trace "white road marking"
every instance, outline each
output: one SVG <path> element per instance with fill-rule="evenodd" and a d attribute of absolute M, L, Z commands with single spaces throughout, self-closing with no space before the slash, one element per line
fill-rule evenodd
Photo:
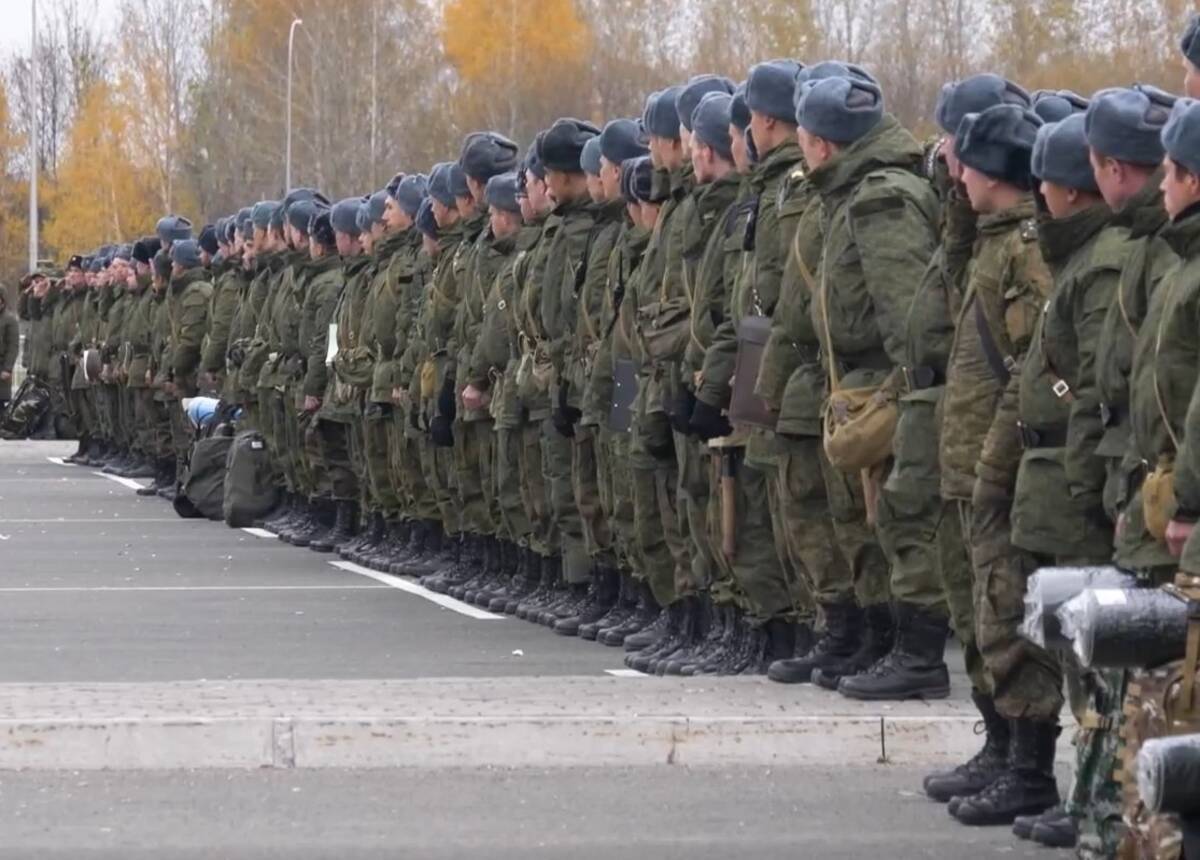
<path fill-rule="evenodd" d="M 605 670 L 606 674 L 616 677 L 623 678 L 629 678 L 648 677 L 647 673 L 645 673 L 632 669 L 612 669 L 608 670 Z"/>
<path fill-rule="evenodd" d="M 389 574 L 378 572 L 352 562 L 342 561 L 329 561 L 331 565 L 347 571 L 365 576 L 392 587 L 423 598 L 445 608 L 478 620 L 505 620 L 507 616 L 492 613 L 445 595 L 434 592 L 419 585 Z"/>
<path fill-rule="evenodd" d="M 187 592 L 260 591 L 317 591 L 382 590 L 386 587 L 382 584 L 370 585 L 366 584 L 356 585 L 345 584 L 341 585 L 264 585 L 210 586 L 120 586 L 40 587 L 36 586 L 22 587 L 0 587 L 0 593 L 41 593 L 122 592 Z"/>
<path fill-rule="evenodd" d="M 62 466 L 74 466 L 74 464 L 69 464 L 65 462 L 64 458 L 60 457 L 45 457 L 50 462 Z"/>
<path fill-rule="evenodd" d="M 166 518 L 132 518 L 121 517 L 99 518 L 66 518 L 58 517 L 36 518 L 22 518 L 0 519 L 0 524 L 77 523 L 99 523 L 118 524 L 141 523 L 181 523 L 194 522 L 177 516 Z"/>
<path fill-rule="evenodd" d="M 253 527 L 242 527 L 242 531 L 256 537 L 269 539 L 273 539 L 277 537 L 275 534 L 265 529 Z"/>
<path fill-rule="evenodd" d="M 106 473 L 99 471 L 95 471 L 91 473 L 114 481 L 128 488 L 136 490 L 141 489 L 146 485 L 133 479 Z"/>

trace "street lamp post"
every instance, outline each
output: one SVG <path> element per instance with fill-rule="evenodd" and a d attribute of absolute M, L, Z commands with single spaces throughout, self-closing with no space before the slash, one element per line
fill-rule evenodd
<path fill-rule="evenodd" d="M 31 0 L 32 8 L 30 75 L 30 101 L 31 109 L 29 151 L 30 165 L 29 230 L 29 272 L 37 269 L 39 252 L 38 197 L 38 142 L 39 120 L 38 85 L 37 28 L 37 0 Z"/>
<path fill-rule="evenodd" d="M 297 26 L 303 25 L 302 19 L 296 18 L 291 24 L 289 32 L 288 49 L 286 127 L 285 184 L 284 190 L 285 194 L 291 190 L 292 121 L 292 93 L 294 37 Z"/>

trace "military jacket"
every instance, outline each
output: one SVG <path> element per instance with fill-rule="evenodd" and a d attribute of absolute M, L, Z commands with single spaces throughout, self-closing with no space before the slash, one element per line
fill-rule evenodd
<path fill-rule="evenodd" d="M 369 352 L 363 343 L 363 310 L 368 292 L 371 258 L 365 254 L 343 259 L 343 272 L 344 284 L 333 318 L 336 328 L 337 348 L 333 358 L 333 373 L 328 380 L 320 417 L 327 420 L 349 423 L 362 416 L 364 392 L 370 384 L 373 369 Z"/>
<path fill-rule="evenodd" d="M 820 269 L 816 274 L 818 292 L 811 306 L 812 323 L 824 348 L 825 363 L 836 362 L 841 385 L 848 388 L 879 384 L 906 361 L 905 322 L 913 297 L 935 246 L 938 211 L 936 195 L 928 180 L 917 172 L 923 155 L 917 141 L 891 117 L 886 115 L 876 128 L 808 175 L 823 200 L 823 249 Z"/>
<path fill-rule="evenodd" d="M 1121 273 L 1115 300 L 1109 308 L 1097 346 L 1096 374 L 1106 431 L 1097 450 L 1106 458 L 1121 459 L 1129 449 L 1130 376 L 1133 362 L 1134 344 L 1148 311 L 1152 296 L 1166 273 L 1177 261 L 1176 253 L 1162 235 L 1168 223 L 1160 188 L 1163 175 L 1161 168 L 1148 179 L 1145 186 L 1115 215 L 1114 224 L 1129 230 L 1128 255 Z"/>
<path fill-rule="evenodd" d="M 148 276 L 140 276 L 142 280 L 141 291 L 133 295 L 133 302 L 128 318 L 125 335 L 127 344 L 124 365 L 126 384 L 131 388 L 146 388 L 149 384 L 147 377 L 151 370 L 151 358 L 154 335 L 154 320 L 156 308 L 153 291 L 150 286 Z"/>
<path fill-rule="evenodd" d="M 193 396 L 198 391 L 197 378 L 203 341 L 207 329 L 209 304 L 213 288 L 208 279 L 208 271 L 197 267 L 173 278 L 168 288 L 167 311 L 170 326 L 169 357 L 166 363 L 178 397 Z"/>
<path fill-rule="evenodd" d="M 539 353 L 548 354 L 547 343 L 549 339 L 542 317 L 543 293 L 548 286 L 546 274 L 550 250 L 562 226 L 562 217 L 556 212 L 551 212 L 541 223 L 541 237 L 517 266 L 514 275 L 518 289 L 517 310 L 518 341 L 523 356 Z M 529 421 L 537 422 L 549 417 L 551 410 L 550 391 L 538 392 L 527 391 L 522 393 L 522 405 L 527 410 Z"/>
<path fill-rule="evenodd" d="M 782 206 L 789 198 L 788 187 L 803 178 L 802 157 L 798 144 L 788 141 L 766 153 L 747 179 L 745 193 L 738 197 L 748 213 L 739 235 L 744 253 L 735 283 L 727 288 L 727 308 L 723 320 L 714 332 L 712 342 L 705 354 L 701 383 L 697 397 L 712 406 L 723 408 L 728 405 L 737 351 L 737 330 L 742 318 L 754 315 L 772 316 L 780 298 L 785 264 L 793 236 L 784 230 L 779 218 Z M 732 236 L 739 236 L 737 228 Z"/>
<path fill-rule="evenodd" d="M 1037 317 L 1053 285 L 1037 241 L 1038 235 L 1033 200 L 1028 200 L 1013 208 L 981 217 L 978 222 L 979 236 L 948 362 L 940 441 L 941 487 L 943 498 L 970 500 L 977 476 L 1010 489 L 1019 456 L 1019 441 L 1015 433 L 1015 399 L 1010 414 L 996 415 L 1000 397 L 1009 381 L 988 357 L 984 335 L 1011 374 L 1030 346 Z M 996 435 L 989 435 L 995 425 Z"/>
<path fill-rule="evenodd" d="M 323 397 L 330 379 L 326 362 L 329 331 L 344 283 L 341 261 L 334 253 L 314 260 L 308 266 L 309 280 L 300 314 L 298 336 L 304 358 L 304 370 L 299 397 Z"/>
<path fill-rule="evenodd" d="M 375 263 L 364 313 L 364 341 L 373 361 L 372 378 L 368 393 L 368 400 L 373 403 L 391 404 L 391 389 L 398 384 L 397 363 L 395 352 L 398 338 L 397 325 L 397 310 L 404 297 L 404 285 L 396 279 L 395 273 L 400 268 L 393 265 L 396 258 L 411 253 L 415 229 L 387 235 L 374 248 Z"/>
<path fill-rule="evenodd" d="M 472 363 L 474 348 L 479 340 L 486 313 L 487 300 L 492 293 L 496 277 L 507 261 L 515 252 L 516 236 L 496 240 L 489 225 L 481 235 L 476 245 L 467 274 L 465 294 L 458 312 L 456 342 L 459 346 L 457 364 L 461 374 L 469 377 L 472 373 Z M 476 421 L 489 417 L 488 409 L 468 410 L 459 398 L 459 419 L 466 421 Z M 460 392 L 469 379 L 461 379 Z"/>
<path fill-rule="evenodd" d="M 231 339 L 235 315 L 240 301 L 243 277 L 242 256 L 238 254 L 230 258 L 224 259 L 214 267 L 213 291 L 209 313 L 210 323 L 202 355 L 201 370 L 214 375 L 222 374 L 226 367 L 226 355 Z"/>
<path fill-rule="evenodd" d="M 1127 231 L 1114 225 L 1111 210 L 1102 203 L 1063 219 L 1044 219 L 1039 226 L 1040 246 L 1054 279 L 1053 291 L 1044 308 L 1020 374 L 1018 413 L 1023 425 L 1033 431 L 1027 442 L 1038 448 L 1036 435 L 1045 430 L 1047 436 L 1064 436 L 1065 446 L 1053 444 L 1047 447 L 1067 447 L 1066 473 L 1071 495 L 1099 503 L 1105 479 L 1104 463 L 1095 453 L 1103 432 L 1095 374 L 1095 356 L 1106 313 L 1114 297 L 1123 262 L 1127 256 Z"/>

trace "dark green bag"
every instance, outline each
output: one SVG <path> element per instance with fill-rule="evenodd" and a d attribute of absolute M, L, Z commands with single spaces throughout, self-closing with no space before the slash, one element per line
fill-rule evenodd
<path fill-rule="evenodd" d="M 224 481 L 223 517 L 229 526 L 235 528 L 249 527 L 274 509 L 279 501 L 274 472 L 264 437 L 256 431 L 244 431 L 235 436 L 229 449 Z"/>
<path fill-rule="evenodd" d="M 216 522 L 223 518 L 227 456 L 234 439 L 221 434 L 199 439 L 193 444 L 190 454 L 188 468 L 181 495 L 189 504 L 176 504 L 176 511 L 186 518 L 205 517 Z"/>

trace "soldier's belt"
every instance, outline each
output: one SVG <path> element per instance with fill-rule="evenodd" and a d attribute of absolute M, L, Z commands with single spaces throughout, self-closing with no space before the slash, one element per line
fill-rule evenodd
<path fill-rule="evenodd" d="M 1018 422 L 1017 431 L 1023 448 L 1027 450 L 1039 448 L 1058 448 L 1067 446 L 1067 427 L 1043 428 L 1034 428 L 1022 422 Z"/>

